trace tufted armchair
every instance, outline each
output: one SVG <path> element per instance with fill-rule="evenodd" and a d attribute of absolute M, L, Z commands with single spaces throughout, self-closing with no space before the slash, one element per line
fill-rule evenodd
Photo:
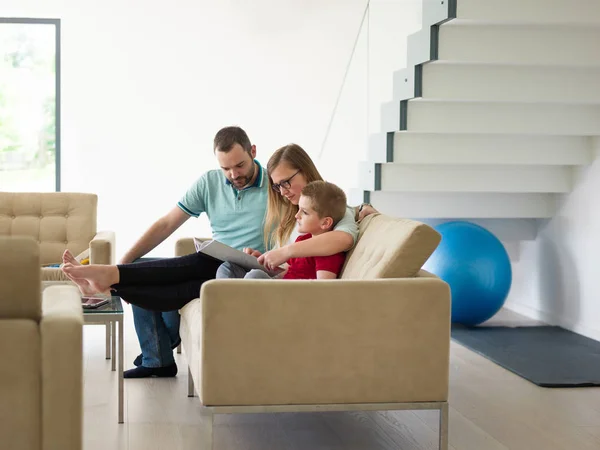
<path fill-rule="evenodd" d="M 83 374 L 82 336 L 83 316 L 80 297 L 76 288 L 71 286 L 53 286 L 41 292 L 39 245 L 33 239 L 25 237 L 0 237 L 0 361 L 0 448 L 14 450 L 82 450 Z"/>
<path fill-rule="evenodd" d="M 76 255 L 89 248 L 90 264 L 113 264 L 115 257 L 115 233 L 109 231 L 97 232 L 97 195 L 84 193 L 22 193 L 0 192 L 0 236 L 30 236 L 39 244 L 42 269 L 42 281 L 69 281 L 59 268 L 46 266 L 60 263 L 64 250 L 68 248 Z"/>

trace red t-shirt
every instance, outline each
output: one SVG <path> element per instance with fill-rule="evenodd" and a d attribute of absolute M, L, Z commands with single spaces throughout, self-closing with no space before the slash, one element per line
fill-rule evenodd
<path fill-rule="evenodd" d="M 317 270 L 325 270 L 339 275 L 346 258 L 346 252 L 342 252 L 329 256 L 298 258 L 292 258 L 288 261 L 289 269 L 282 279 L 317 279 Z M 295 242 L 299 242 L 308 239 L 312 237 L 311 233 L 307 233 L 298 237 Z"/>

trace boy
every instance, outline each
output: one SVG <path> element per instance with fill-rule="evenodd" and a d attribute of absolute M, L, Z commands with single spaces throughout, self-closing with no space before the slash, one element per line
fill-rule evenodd
<path fill-rule="evenodd" d="M 343 191 L 337 186 L 331 183 L 323 181 L 315 181 L 306 185 L 302 191 L 298 205 L 299 209 L 295 217 L 298 225 L 297 230 L 301 235 L 295 240 L 298 242 L 331 231 L 338 221 L 342 219 L 346 211 L 346 197 Z M 330 256 L 318 257 L 292 258 L 287 262 L 288 266 L 284 272 L 274 278 L 293 279 L 336 279 L 343 266 L 346 257 L 345 253 L 338 253 Z M 216 278 L 271 279 L 269 275 L 262 270 L 254 269 L 248 272 L 235 264 L 225 263 L 218 268 Z"/>

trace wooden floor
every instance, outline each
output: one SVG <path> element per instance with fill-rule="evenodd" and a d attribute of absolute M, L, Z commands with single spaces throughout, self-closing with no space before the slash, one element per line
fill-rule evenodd
<path fill-rule="evenodd" d="M 538 387 L 457 344 L 452 342 L 450 380 L 450 448 L 457 450 L 600 450 L 600 388 L 546 389 Z M 187 398 L 187 373 L 184 354 L 175 356 L 181 373 L 174 379 L 125 380 L 125 424 L 117 424 L 117 377 L 104 357 L 104 326 L 84 326 L 85 381 L 84 450 L 126 449 L 130 450 L 189 449 L 201 450 L 198 445 L 199 398 Z M 437 449 L 438 412 L 403 412 L 373 413 L 305 413 L 251 414 L 215 416 L 214 450 L 318 450 Z M 130 308 L 126 308 L 125 331 L 125 365 L 128 369 L 139 350 L 132 323 Z M 508 311 L 503 311 L 492 320 L 494 324 L 526 324 L 531 321 Z"/>

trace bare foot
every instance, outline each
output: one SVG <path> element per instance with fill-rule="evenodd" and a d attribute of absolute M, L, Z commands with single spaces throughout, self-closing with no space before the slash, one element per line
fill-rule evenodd
<path fill-rule="evenodd" d="M 110 289 L 110 286 L 119 282 L 119 273 L 116 266 L 106 265 L 89 265 L 85 266 L 81 265 L 77 266 L 68 263 L 63 266 L 63 272 L 79 285 L 78 281 L 83 280 L 88 283 L 91 288 L 96 292 L 104 292 Z"/>
<path fill-rule="evenodd" d="M 75 266 L 80 265 L 81 265 L 79 261 L 77 261 L 70 251 L 66 249 L 63 254 L 62 258 L 63 264 L 67 264 L 69 263 Z"/>
<path fill-rule="evenodd" d="M 72 277 L 67 274 L 67 275 L 72 282 L 76 284 L 83 296 L 93 296 L 97 293 L 87 280 L 83 279 L 72 278 Z"/>
<path fill-rule="evenodd" d="M 110 289 L 103 292 L 97 292 L 93 289 L 88 281 L 84 279 L 78 279 L 74 278 L 68 273 L 63 270 L 63 271 L 68 278 L 77 285 L 81 292 L 85 296 L 91 296 L 95 295 L 100 294 L 110 295 Z M 63 264 L 70 264 L 74 266 L 79 266 L 82 264 L 74 258 L 71 252 L 67 248 L 62 256 Z"/>
<path fill-rule="evenodd" d="M 68 273 L 64 270 L 64 265 L 62 269 L 61 269 L 70 280 L 77 285 L 79 289 L 84 296 L 92 296 L 97 293 L 92 287 L 87 280 L 83 279 L 78 279 L 74 278 Z"/>

